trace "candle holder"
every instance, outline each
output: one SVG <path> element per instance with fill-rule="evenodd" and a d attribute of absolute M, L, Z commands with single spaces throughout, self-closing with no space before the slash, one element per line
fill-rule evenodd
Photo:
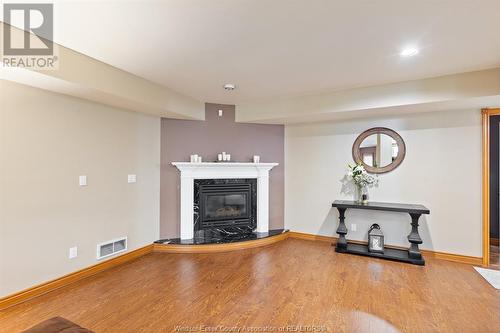
<path fill-rule="evenodd" d="M 231 154 L 227 154 L 226 152 L 222 152 L 217 155 L 217 162 L 230 162 L 231 160 Z"/>

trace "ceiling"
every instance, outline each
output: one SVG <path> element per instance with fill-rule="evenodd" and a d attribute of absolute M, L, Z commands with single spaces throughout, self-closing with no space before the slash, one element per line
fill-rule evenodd
<path fill-rule="evenodd" d="M 256 1 L 252 0 L 193 0 L 121 1 L 55 1 L 55 42 L 204 102 L 211 102 L 235 104 L 269 99 L 275 97 L 293 96 L 403 81 L 496 67 L 500 65 L 500 1 L 438 0 L 434 1 L 376 0 L 371 1 L 293 0 Z M 403 47 L 413 44 L 421 49 L 416 57 L 400 58 L 399 53 Z M 226 83 L 235 83 L 238 89 L 229 93 L 221 87 Z"/>

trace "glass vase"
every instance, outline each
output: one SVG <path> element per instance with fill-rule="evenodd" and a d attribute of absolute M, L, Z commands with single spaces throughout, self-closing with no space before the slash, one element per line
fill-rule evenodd
<path fill-rule="evenodd" d="M 368 202 L 368 188 L 365 186 L 357 186 L 357 202 L 360 204 L 367 204 Z"/>

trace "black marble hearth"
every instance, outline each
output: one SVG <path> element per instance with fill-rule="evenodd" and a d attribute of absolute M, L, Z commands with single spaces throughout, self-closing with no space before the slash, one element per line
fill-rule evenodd
<path fill-rule="evenodd" d="M 237 235 L 224 233 L 216 230 L 206 230 L 203 232 L 199 232 L 196 234 L 194 239 L 184 240 L 179 239 L 181 238 L 163 239 L 154 242 L 160 244 L 171 244 L 186 245 L 211 244 L 230 243 L 248 241 L 265 238 L 278 235 L 288 231 L 289 230 L 283 229 L 274 229 L 264 233 L 255 232 L 247 233 L 242 233 Z"/>

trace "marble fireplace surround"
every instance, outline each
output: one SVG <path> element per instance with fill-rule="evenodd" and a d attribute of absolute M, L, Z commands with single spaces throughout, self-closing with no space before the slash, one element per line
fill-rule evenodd
<path fill-rule="evenodd" d="M 224 163 L 205 162 L 201 163 L 181 162 L 172 162 L 172 164 L 180 170 L 180 236 L 181 240 L 193 239 L 194 233 L 194 179 L 224 179 L 253 178 L 257 179 L 257 232 L 269 232 L 269 171 L 279 163 L 248 163 L 232 162 Z"/>

